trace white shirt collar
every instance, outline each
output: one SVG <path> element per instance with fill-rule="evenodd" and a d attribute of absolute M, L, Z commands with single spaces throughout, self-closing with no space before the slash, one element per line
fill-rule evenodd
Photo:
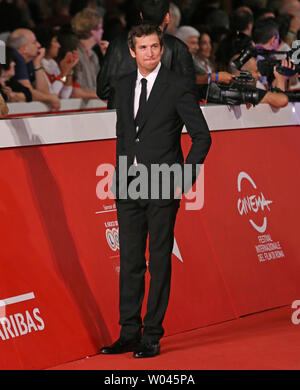
<path fill-rule="evenodd" d="M 143 78 L 147 79 L 148 83 L 150 81 L 155 81 L 156 78 L 159 71 L 161 67 L 161 62 L 159 62 L 159 63 L 155 69 L 146 77 L 145 77 L 141 74 L 139 70 L 138 69 L 137 79 L 137 83 L 140 83 L 142 78 Z"/>

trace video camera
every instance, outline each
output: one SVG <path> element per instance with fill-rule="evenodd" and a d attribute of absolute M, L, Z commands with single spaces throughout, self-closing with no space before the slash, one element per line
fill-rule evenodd
<path fill-rule="evenodd" d="M 252 104 L 254 106 L 260 103 L 260 102 L 268 91 L 254 87 L 248 84 L 255 81 L 250 72 L 246 71 L 240 71 L 240 76 L 234 78 L 230 84 L 218 84 L 213 83 L 209 85 L 207 92 L 206 100 L 208 103 L 212 103 L 228 105 Z M 300 102 L 300 91 L 292 91 L 286 92 L 279 90 L 281 89 L 272 88 L 271 91 L 285 94 L 288 98 L 289 102 Z"/>
<path fill-rule="evenodd" d="M 300 72 L 300 64 L 295 64 L 293 61 L 293 54 L 300 48 L 298 47 L 293 48 L 289 51 L 278 51 L 274 50 L 258 49 L 252 46 L 249 46 L 243 50 L 239 57 L 232 63 L 239 71 L 242 67 L 250 58 L 260 56 L 265 59 L 257 61 L 258 70 L 262 75 L 267 77 L 269 84 L 273 81 L 273 70 L 275 66 L 278 73 L 283 75 L 287 77 L 292 77 L 296 74 Z M 281 65 L 281 60 L 274 59 L 274 54 L 286 55 L 286 59 L 290 59 L 295 65 L 294 69 L 289 68 Z"/>
<path fill-rule="evenodd" d="M 266 91 L 251 86 L 248 84 L 255 81 L 250 72 L 246 71 L 241 71 L 239 77 L 235 77 L 230 84 L 219 84 L 217 85 L 213 83 L 209 85 L 207 92 L 207 102 L 220 104 L 231 105 L 237 105 L 249 103 L 255 106 L 260 102 L 266 93 Z"/>

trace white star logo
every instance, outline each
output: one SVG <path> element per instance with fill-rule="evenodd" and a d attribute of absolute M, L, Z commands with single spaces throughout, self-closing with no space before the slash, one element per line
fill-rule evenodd
<path fill-rule="evenodd" d="M 183 264 L 183 260 L 180 252 L 178 246 L 177 242 L 175 237 L 174 236 L 174 241 L 173 250 L 172 254 L 174 254 Z"/>

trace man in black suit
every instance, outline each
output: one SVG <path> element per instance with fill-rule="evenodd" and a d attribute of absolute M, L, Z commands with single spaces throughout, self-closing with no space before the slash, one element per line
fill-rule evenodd
<path fill-rule="evenodd" d="M 117 79 L 136 70 L 137 66 L 136 63 L 130 54 L 127 42 L 127 32 L 117 37 L 110 43 L 103 61 L 97 80 L 97 94 L 101 100 L 108 100 L 107 109 L 115 109 L 115 84 Z M 187 46 L 180 39 L 168 34 L 164 34 L 164 52 L 162 58 L 162 62 L 164 66 L 181 76 L 185 76 L 189 79 L 192 86 L 196 84 L 196 79 L 193 60 Z M 170 15 L 169 11 L 170 5 L 170 0 L 141 0 L 139 8 L 141 19 L 154 24 L 158 25 L 164 33 L 170 20 Z"/>
<path fill-rule="evenodd" d="M 116 86 L 117 134 L 116 201 L 119 226 L 120 260 L 120 291 L 119 302 L 121 333 L 119 339 L 112 345 L 101 349 L 102 354 L 113 354 L 133 351 L 136 358 L 156 356 L 160 350 L 159 341 L 165 332 L 162 325 L 169 299 L 171 272 L 171 260 L 174 238 L 174 226 L 182 192 L 182 178 L 181 173 L 172 176 L 167 187 L 170 191 L 166 192 L 161 188 L 167 178 L 152 175 L 158 165 L 164 164 L 168 167 L 176 166 L 182 168 L 188 165 L 195 166 L 203 163 L 211 144 L 210 133 L 196 98 L 188 80 L 177 75 L 162 65 L 161 60 L 163 52 L 163 39 L 161 30 L 157 27 L 146 24 L 132 28 L 128 38 L 131 56 L 137 61 L 138 70 L 120 79 Z M 146 266 L 145 253 L 148 234 L 149 234 L 149 271 L 151 276 L 146 314 L 142 322 L 141 309 L 145 291 L 145 276 Z M 185 164 L 181 147 L 181 134 L 184 123 L 192 140 L 192 145 Z M 124 176 L 124 166 L 120 167 L 125 159 L 127 163 Z M 195 170 L 190 185 L 196 180 Z M 139 180 L 138 172 L 143 179 Z"/>

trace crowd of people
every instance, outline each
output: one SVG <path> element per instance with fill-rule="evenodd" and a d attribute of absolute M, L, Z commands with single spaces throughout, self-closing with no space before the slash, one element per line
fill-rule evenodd
<path fill-rule="evenodd" d="M 132 26 L 146 20 L 159 26 L 164 32 L 165 53 L 162 59 L 169 68 L 191 79 L 198 91 L 200 100 L 209 98 L 208 88 L 211 84 L 220 85 L 229 84 L 245 70 L 252 75 L 251 85 L 265 91 L 260 96 L 259 102 L 265 102 L 281 108 L 288 103 L 288 98 L 283 93 L 298 83 L 298 74 L 294 70 L 295 66 L 285 55 L 273 54 L 269 58 L 281 60 L 283 68 L 289 68 L 291 72 L 278 72 L 275 65 L 269 75 L 260 73 L 257 64 L 261 56 L 252 56 L 239 69 L 233 65 L 236 58 L 249 46 L 261 50 L 290 51 L 294 42 L 300 35 L 300 2 L 296 0 L 243 0 L 239 1 L 201 0 L 99 0 L 0 0 L 0 40 L 5 42 L 6 64 L 0 64 L 0 84 L 2 116 L 6 111 L 5 102 L 26 102 L 37 101 L 47 103 L 52 111 L 59 111 L 62 99 L 76 98 L 91 99 L 100 99 L 108 101 L 108 108 L 114 108 L 113 89 L 114 80 L 133 69 L 135 65 L 130 57 L 127 42 L 127 34 Z M 162 10 L 168 4 L 167 14 Z M 160 9 L 158 3 L 164 4 Z"/>

